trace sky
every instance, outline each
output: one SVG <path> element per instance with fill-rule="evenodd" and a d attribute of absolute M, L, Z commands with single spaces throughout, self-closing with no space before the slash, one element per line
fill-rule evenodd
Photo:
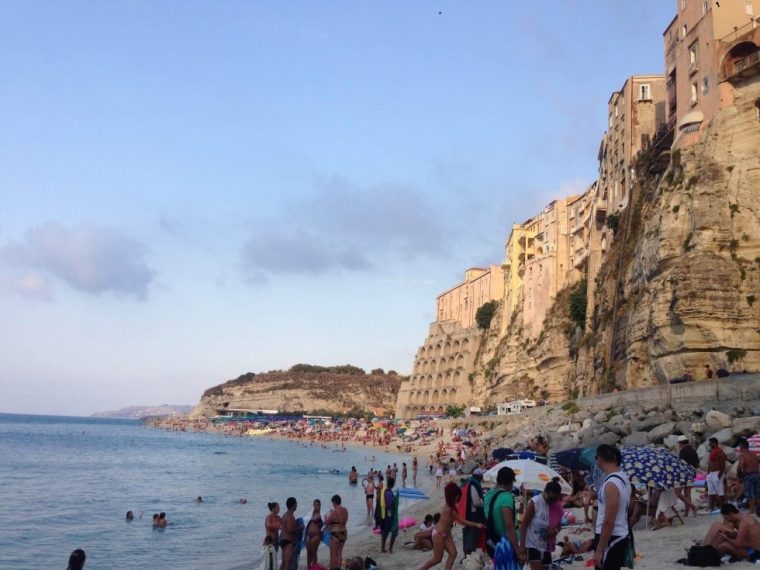
<path fill-rule="evenodd" d="M 0 3 L 0 412 L 81 415 L 130 405 L 195 404 L 205 389 L 243 373 L 288 368 L 297 363 L 348 364 L 407 373 L 434 317 L 435 296 L 460 282 L 467 267 L 501 263 L 510 227 L 540 211 L 550 200 L 581 191 L 595 179 L 608 98 L 633 73 L 663 73 L 662 32 L 675 14 L 674 0 L 581 0 L 474 2 L 437 1 L 221 2 L 176 1 L 50 2 L 14 0 Z"/>

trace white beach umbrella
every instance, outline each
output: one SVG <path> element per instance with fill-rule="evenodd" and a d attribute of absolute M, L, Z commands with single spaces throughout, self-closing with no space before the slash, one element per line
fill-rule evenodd
<path fill-rule="evenodd" d="M 550 467 L 532 460 L 523 459 L 525 460 L 511 460 L 503 461 L 490 469 L 484 474 L 483 479 L 488 482 L 496 482 L 497 476 L 500 469 L 504 467 L 510 467 L 515 473 L 516 478 L 515 485 L 517 487 L 523 485 L 526 489 L 543 491 L 546 484 L 557 476 L 563 494 L 572 495 L 572 487 L 555 471 Z"/>

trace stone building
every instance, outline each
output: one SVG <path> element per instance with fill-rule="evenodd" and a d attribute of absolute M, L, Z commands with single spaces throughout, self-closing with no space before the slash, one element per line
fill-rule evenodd
<path fill-rule="evenodd" d="M 496 265 L 492 265 L 488 268 L 471 268 L 466 271 L 464 281 L 438 296 L 436 300 L 436 321 L 458 321 L 463 328 L 475 327 L 475 315 L 479 307 L 492 300 L 501 300 L 504 293 L 504 274 L 502 268 Z"/>
<path fill-rule="evenodd" d="M 676 0 L 677 13 L 663 34 L 667 91 L 668 127 L 674 131 L 674 148 L 689 146 L 698 140 L 707 123 L 724 107 L 733 104 L 731 84 L 758 73 L 760 58 L 758 54 L 760 19 L 760 0 Z"/>
<path fill-rule="evenodd" d="M 489 301 L 501 301 L 504 296 L 504 273 L 501 267 L 493 265 L 488 268 L 472 268 L 466 271 L 464 281 L 438 296 L 436 300 L 436 321 L 431 324 L 425 342 L 417 351 L 411 376 L 400 385 L 395 412 L 397 418 L 412 418 L 419 415 L 432 414 L 443 414 L 449 405 L 466 406 L 472 401 L 472 387 L 469 376 L 474 370 L 475 356 L 482 334 L 475 321 L 475 314 L 478 308 Z"/>

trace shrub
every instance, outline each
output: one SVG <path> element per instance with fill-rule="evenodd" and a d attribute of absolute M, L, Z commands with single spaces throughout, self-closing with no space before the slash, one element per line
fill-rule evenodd
<path fill-rule="evenodd" d="M 738 204 L 732 203 L 729 204 L 730 213 L 730 217 L 733 218 L 735 213 L 738 213 L 740 209 Z"/>
<path fill-rule="evenodd" d="M 619 225 L 619 214 L 609 214 L 606 218 L 606 225 L 614 232 L 616 232 Z"/>
<path fill-rule="evenodd" d="M 729 364 L 732 364 L 742 359 L 746 356 L 746 350 L 742 349 L 731 349 L 727 351 L 726 356 Z"/>
<path fill-rule="evenodd" d="M 485 330 L 489 328 L 492 319 L 498 306 L 498 301 L 489 301 L 477 309 L 475 317 L 478 328 Z"/>
<path fill-rule="evenodd" d="M 749 306 L 753 306 L 754 302 L 756 298 L 755 295 L 749 295 L 745 297 L 747 298 L 746 299 L 749 305 Z"/>
<path fill-rule="evenodd" d="M 376 375 L 384 375 L 385 373 L 383 369 L 381 368 L 378 368 L 371 370 L 371 374 Z"/>
<path fill-rule="evenodd" d="M 569 315 L 572 321 L 576 323 L 576 325 L 582 328 L 585 326 L 585 321 L 587 305 L 587 280 L 585 278 L 580 281 L 571 292 L 569 298 Z"/>
<path fill-rule="evenodd" d="M 449 405 L 446 409 L 446 415 L 454 418 L 463 417 L 465 408 L 464 406 Z"/>

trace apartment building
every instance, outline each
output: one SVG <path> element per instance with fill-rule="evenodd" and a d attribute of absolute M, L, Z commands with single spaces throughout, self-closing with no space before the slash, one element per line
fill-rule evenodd
<path fill-rule="evenodd" d="M 663 34 L 667 88 L 668 127 L 673 130 L 674 147 L 688 146 L 698 140 L 705 127 L 721 108 L 733 103 L 733 87 L 760 73 L 760 0 L 676 0 L 677 13 Z"/>
<path fill-rule="evenodd" d="M 504 296 L 504 273 L 501 267 L 496 265 L 492 265 L 487 268 L 471 268 L 466 271 L 464 281 L 443 293 L 436 298 L 436 322 L 456 321 L 464 328 L 469 328 L 475 326 L 475 315 L 479 307 L 490 301 L 501 301 Z"/>

